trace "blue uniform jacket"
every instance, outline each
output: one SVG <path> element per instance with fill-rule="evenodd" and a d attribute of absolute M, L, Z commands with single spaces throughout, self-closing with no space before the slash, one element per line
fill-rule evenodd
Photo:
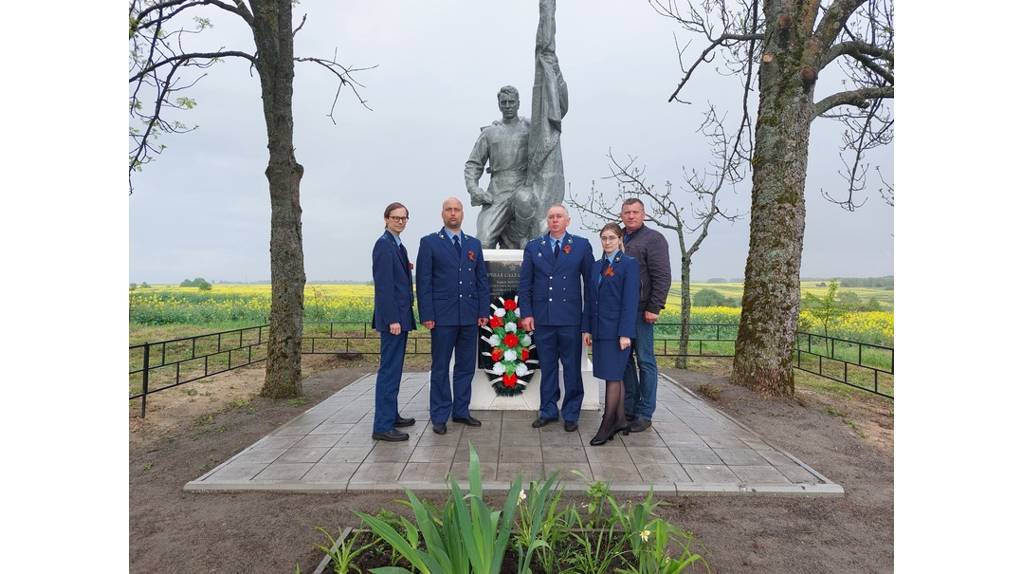
<path fill-rule="evenodd" d="M 440 326 L 476 325 L 478 318 L 488 318 L 490 307 L 490 289 L 482 247 L 480 241 L 464 233 L 460 256 L 442 228 L 441 231 L 424 236 L 421 240 L 416 265 L 416 284 L 420 322 L 434 321 Z"/>
<path fill-rule="evenodd" d="M 553 253 L 551 238 L 546 234 L 531 240 L 524 249 L 519 288 L 519 302 L 522 317 L 533 317 L 537 325 L 552 326 L 581 325 L 583 298 L 581 292 L 581 286 L 586 290 L 590 289 L 584 284 L 594 260 L 592 247 L 587 239 L 567 233 L 562 238 L 561 251 L 556 259 Z"/>
<path fill-rule="evenodd" d="M 410 266 L 407 254 L 394 240 L 386 230 L 377 240 L 374 246 L 372 256 L 372 264 L 374 287 L 374 306 L 372 322 L 374 329 L 380 332 L 388 331 L 390 323 L 400 322 L 402 331 L 415 330 L 415 321 L 412 310 L 413 300 L 412 279 Z"/>
<path fill-rule="evenodd" d="M 603 258 L 593 263 L 588 278 L 590 288 L 585 310 L 584 332 L 589 332 L 594 339 L 614 339 L 620 337 L 636 338 L 636 324 L 639 308 L 640 285 L 639 280 L 639 265 L 636 259 L 620 252 L 615 257 L 610 267 L 610 275 L 602 275 Z"/>

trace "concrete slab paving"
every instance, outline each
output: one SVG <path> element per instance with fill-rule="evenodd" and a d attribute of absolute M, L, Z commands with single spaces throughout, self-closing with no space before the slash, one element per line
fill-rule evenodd
<path fill-rule="evenodd" d="M 557 472 L 567 492 L 583 492 L 590 480 L 604 480 L 615 493 L 641 493 L 651 489 L 662 495 L 712 495 L 716 494 L 826 496 L 843 496 L 843 488 L 718 410 L 664 374 L 659 381 L 658 404 L 652 427 L 645 432 L 621 436 L 597 448 L 588 444 L 600 424 L 601 412 L 585 411 L 580 415 L 578 431 L 566 433 L 560 421 L 537 430 L 529 426 L 536 414 L 528 411 L 472 411 L 484 424 L 478 429 L 449 421 L 446 435 L 437 435 L 430 430 L 427 400 L 429 388 L 428 373 L 405 373 L 399 397 L 401 415 L 416 418 L 416 425 L 402 430 L 410 433 L 409 442 L 388 443 L 371 440 L 375 375 L 362 377 L 185 486 L 186 492 L 223 491 L 333 492 L 412 489 L 426 491 L 446 490 L 449 478 L 466 487 L 470 443 L 478 450 L 485 492 L 505 492 L 517 475 L 533 481 Z"/>

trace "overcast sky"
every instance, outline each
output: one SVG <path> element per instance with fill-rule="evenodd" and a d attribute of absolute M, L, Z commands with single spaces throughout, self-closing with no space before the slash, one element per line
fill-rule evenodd
<path fill-rule="evenodd" d="M 532 1 L 331 2 L 307 0 L 296 7 L 296 23 L 304 12 L 309 19 L 296 38 L 296 55 L 330 56 L 337 47 L 341 63 L 378 68 L 359 74 L 371 111 L 364 109 L 345 91 L 335 111 L 336 126 L 327 117 L 336 87 L 329 74 L 313 64 L 297 63 L 294 100 L 296 157 L 306 170 L 301 185 L 305 266 L 308 281 L 369 280 L 371 246 L 383 228 L 383 208 L 393 200 L 408 204 L 412 217 L 403 237 L 415 249 L 419 237 L 441 228 L 440 203 L 449 194 L 462 198 L 467 208 L 464 228 L 475 235 L 477 208 L 470 208 L 463 181 L 463 166 L 481 127 L 500 117 L 495 94 L 501 85 L 514 84 L 521 92 L 520 116 L 529 117 L 538 5 Z M 191 92 L 199 106 L 175 118 L 200 127 L 192 133 L 165 137 L 166 152 L 137 176 L 136 190 L 129 200 L 130 281 L 163 283 L 201 275 L 209 280 L 256 281 L 269 279 L 270 204 L 265 175 L 267 152 L 258 81 L 240 59 L 216 64 Z M 562 146 L 566 181 L 575 192 L 589 193 L 591 182 L 610 196 L 615 185 L 600 178 L 608 174 L 606 153 L 638 156 L 652 182 L 683 182 L 683 167 L 701 170 L 710 158 L 707 141 L 697 131 L 708 101 L 735 119 L 741 93 L 736 79 L 717 76 L 709 64 L 683 92 L 692 105 L 665 102 L 681 77 L 672 32 L 685 44 L 683 32 L 643 2 L 562 0 L 557 11 L 557 53 L 569 91 L 569 111 L 563 123 Z M 842 192 L 839 125 L 820 118 L 812 128 L 807 185 L 807 221 L 801 274 L 805 277 L 872 276 L 893 274 L 893 211 L 869 184 L 866 204 L 852 214 L 821 198 L 820 189 Z M 746 257 L 749 218 L 714 224 L 692 266 L 695 279 L 742 277 Z M 200 34 L 197 49 L 252 49 L 252 35 L 230 15 L 214 9 L 206 11 L 215 27 Z M 726 197 L 726 208 L 749 213 L 749 182 Z M 892 147 L 869 157 L 892 182 Z M 826 75 L 817 87 L 818 99 L 838 88 L 838 77 Z M 572 232 L 593 237 L 573 211 Z M 676 262 L 679 250 L 673 237 L 668 238 Z"/>

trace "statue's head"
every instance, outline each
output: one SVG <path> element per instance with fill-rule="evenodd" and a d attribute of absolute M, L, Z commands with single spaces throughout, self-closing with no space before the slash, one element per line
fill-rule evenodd
<path fill-rule="evenodd" d="M 501 87 L 497 95 L 499 109 L 502 113 L 503 119 L 510 120 L 517 117 L 519 106 L 519 94 L 517 89 L 509 85 Z"/>

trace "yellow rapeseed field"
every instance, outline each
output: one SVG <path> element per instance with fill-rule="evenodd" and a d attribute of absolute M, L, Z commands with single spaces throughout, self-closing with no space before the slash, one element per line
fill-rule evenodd
<path fill-rule="evenodd" d="M 161 285 L 132 290 L 129 294 L 130 322 L 137 325 L 209 324 L 247 322 L 254 324 L 265 322 L 269 316 L 271 288 L 269 284 L 214 284 L 210 291 L 202 291 L 197 288 Z M 306 320 L 312 322 L 362 322 L 371 320 L 373 308 L 373 284 L 307 284 L 304 291 Z M 830 327 L 829 335 L 875 344 L 892 345 L 894 330 L 893 311 L 865 311 L 850 313 Z M 691 314 L 691 323 L 735 325 L 739 322 L 740 311 L 739 307 L 694 307 Z M 678 283 L 676 284 L 663 314 L 662 323 L 679 323 Z M 691 294 L 704 287 L 721 288 L 724 295 L 737 298 L 742 294 L 742 284 L 707 284 L 691 286 Z M 800 330 L 823 334 L 822 326 L 804 310 L 800 319 Z M 887 295 L 892 302 L 892 291 L 885 292 L 879 289 L 858 289 L 863 300 L 877 295 L 880 302 Z M 805 289 L 814 291 L 815 286 L 804 284 Z"/>

